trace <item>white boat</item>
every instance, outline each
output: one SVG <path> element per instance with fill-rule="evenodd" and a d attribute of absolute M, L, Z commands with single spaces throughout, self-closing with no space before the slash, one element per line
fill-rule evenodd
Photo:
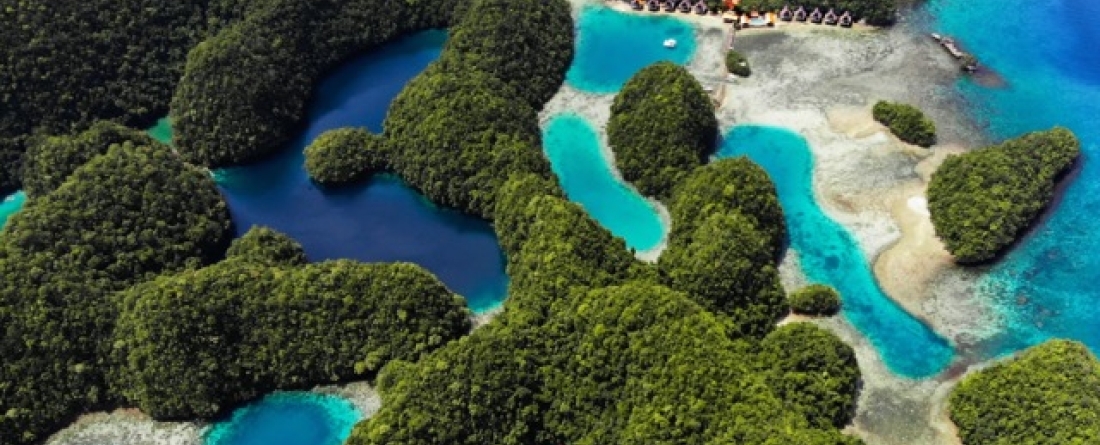
<path fill-rule="evenodd" d="M 673 48 L 677 45 L 677 41 L 674 39 L 669 38 L 671 39 L 666 39 L 663 43 L 663 45 L 667 48 Z"/>

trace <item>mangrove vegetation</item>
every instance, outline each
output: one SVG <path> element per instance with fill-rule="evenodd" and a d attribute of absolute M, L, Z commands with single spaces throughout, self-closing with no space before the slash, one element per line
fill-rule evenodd
<path fill-rule="evenodd" d="M 924 147 L 930 147 L 936 143 L 936 129 L 934 123 L 919 109 L 910 105 L 906 104 L 883 101 L 879 101 L 873 107 L 872 114 L 874 119 L 888 127 L 893 134 L 901 140 L 907 143 Z"/>

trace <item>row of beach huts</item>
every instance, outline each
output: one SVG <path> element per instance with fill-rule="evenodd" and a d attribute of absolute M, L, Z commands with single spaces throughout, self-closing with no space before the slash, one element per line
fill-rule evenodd
<path fill-rule="evenodd" d="M 838 13 L 831 8 L 826 11 L 816 8 L 809 12 L 802 5 L 792 9 L 790 6 L 785 6 L 777 13 L 771 13 L 761 14 L 757 12 L 752 12 L 745 14 L 735 14 L 728 12 L 723 15 L 723 19 L 728 23 L 735 23 L 750 26 L 774 26 L 776 19 L 789 22 L 793 21 L 849 27 L 856 21 L 849 11 Z M 705 0 L 628 0 L 634 10 L 641 10 L 675 12 L 705 14 L 715 14 L 719 12 L 710 10 Z"/>

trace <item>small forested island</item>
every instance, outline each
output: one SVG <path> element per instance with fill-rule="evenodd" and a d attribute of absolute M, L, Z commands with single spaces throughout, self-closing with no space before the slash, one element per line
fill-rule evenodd
<path fill-rule="evenodd" d="M 965 377 L 950 396 L 950 416 L 959 429 L 959 436 L 966 445 L 1069 444 L 1084 444 L 1100 442 L 1100 412 L 1095 408 L 1100 402 L 1100 361 L 1082 344 L 1064 340 L 1052 340 L 1025 351 L 1017 357 Z"/>
<path fill-rule="evenodd" d="M 962 155 L 948 157 L 932 176 L 927 193 L 931 219 L 937 235 L 944 243 L 948 251 L 961 263 L 977 263 L 994 259 L 1025 234 L 1029 226 L 1052 201 L 1059 180 L 1068 172 L 1080 155 L 1080 143 L 1072 132 L 1064 128 L 1055 128 L 1051 130 L 1031 133 L 1001 144 L 972 151 Z"/>
<path fill-rule="evenodd" d="M 368 177 L 372 174 L 386 170 L 389 157 L 386 139 L 361 128 L 343 128 L 329 131 L 322 134 L 304 150 L 305 168 L 311 178 L 319 183 L 332 186 L 346 185 Z"/>
<path fill-rule="evenodd" d="M 894 135 L 905 142 L 923 147 L 929 147 L 936 143 L 936 129 L 934 123 L 919 109 L 910 105 L 906 104 L 883 101 L 879 101 L 873 107 L 872 113 L 875 120 L 887 126 Z"/>
<path fill-rule="evenodd" d="M 734 50 L 729 50 L 726 55 L 725 60 L 725 65 L 728 72 L 734 75 L 742 77 L 748 77 L 752 75 L 751 67 L 746 57 L 742 54 Z"/>

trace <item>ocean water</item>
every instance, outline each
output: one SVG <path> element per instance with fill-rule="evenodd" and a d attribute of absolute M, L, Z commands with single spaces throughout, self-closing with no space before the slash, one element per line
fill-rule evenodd
<path fill-rule="evenodd" d="M 651 16 L 623 13 L 604 7 L 591 6 L 583 9 L 577 24 L 577 38 L 575 59 L 567 75 L 567 82 L 572 86 L 583 91 L 594 93 L 612 93 L 618 91 L 633 74 L 644 67 L 660 61 L 670 61 L 682 65 L 690 61 L 696 50 L 696 42 L 693 28 L 688 23 L 667 14 L 655 14 Z M 664 47 L 663 42 L 670 37 L 677 41 L 676 47 L 671 49 Z"/>
<path fill-rule="evenodd" d="M 582 206 L 592 217 L 613 234 L 623 238 L 629 247 L 637 251 L 646 251 L 657 247 L 663 239 L 666 229 L 653 206 L 635 190 L 618 178 L 602 152 L 596 131 L 584 118 L 574 114 L 562 114 L 552 118 L 543 130 L 544 151 L 568 198 Z"/>
<path fill-rule="evenodd" d="M 717 154 L 719 158 L 746 156 L 764 168 L 775 182 L 789 231 L 790 248 L 798 252 L 802 269 L 811 282 L 830 285 L 840 292 L 843 302 L 842 314 L 870 341 L 891 371 L 904 377 L 919 378 L 936 375 L 949 364 L 955 355 L 951 345 L 927 326 L 900 307 L 878 287 L 869 264 L 853 237 L 840 225 L 827 216 L 815 201 L 812 188 L 813 158 L 806 141 L 797 134 L 782 128 L 744 125 L 735 127 L 727 133 Z"/>
<path fill-rule="evenodd" d="M 958 91 L 970 105 L 972 116 L 984 124 L 991 137 L 1001 139 L 1014 137 L 1026 132 L 1061 125 L 1074 131 L 1083 143 L 1083 161 L 1079 174 L 1070 184 L 1048 219 L 1002 260 L 995 264 L 982 283 L 1001 322 L 999 333 L 975 349 L 986 357 L 1010 353 L 1054 337 L 1075 339 L 1088 345 L 1095 352 L 1100 352 L 1100 264 L 1100 226 L 1095 225 L 1100 215 L 1100 164 L 1096 161 L 1100 148 L 1100 40 L 1100 1 L 1088 0 L 931 0 L 925 10 L 929 16 L 928 30 L 951 35 L 1006 81 L 1004 88 L 987 88 L 964 79 L 958 82 Z"/>
<path fill-rule="evenodd" d="M 347 438 L 355 424 L 362 418 L 361 413 L 348 401 L 340 397 L 306 392 L 278 392 L 234 411 L 229 419 L 212 425 L 204 435 L 204 445 L 340 445 Z"/>
<path fill-rule="evenodd" d="M 0 230 L 5 226 L 8 219 L 19 210 L 21 209 L 25 201 L 25 195 L 22 191 L 18 191 L 0 200 Z"/>

